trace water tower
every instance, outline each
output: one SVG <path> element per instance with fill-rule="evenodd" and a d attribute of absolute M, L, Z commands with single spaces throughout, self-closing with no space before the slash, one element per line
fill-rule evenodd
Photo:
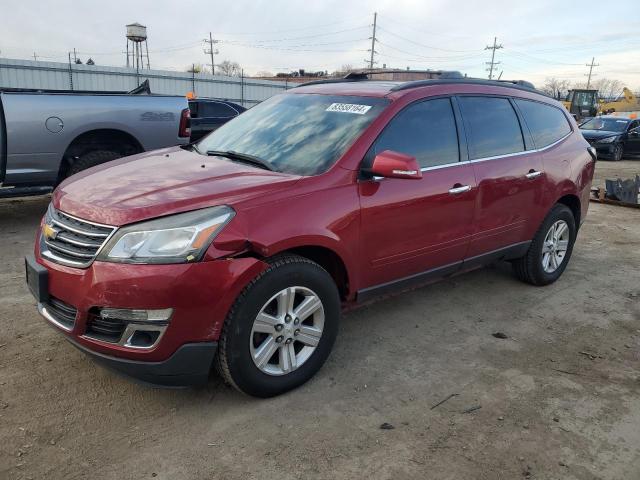
<path fill-rule="evenodd" d="M 126 50 L 127 58 L 127 67 L 135 67 L 137 71 L 141 68 L 145 68 L 144 55 L 146 55 L 146 69 L 150 68 L 146 26 L 144 26 L 138 23 L 133 23 L 126 26 L 126 30 L 127 46 Z M 143 48 L 144 47 L 145 52 L 143 55 Z"/>

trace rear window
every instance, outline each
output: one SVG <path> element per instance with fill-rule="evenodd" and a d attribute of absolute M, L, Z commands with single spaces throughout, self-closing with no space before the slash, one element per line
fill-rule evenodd
<path fill-rule="evenodd" d="M 570 133 L 571 129 L 568 121 L 564 114 L 558 108 L 533 101 L 517 99 L 516 102 L 533 137 L 536 148 L 543 148 L 561 139 Z"/>
<path fill-rule="evenodd" d="M 521 128 L 516 114 L 508 99 L 492 97 L 460 97 L 459 101 L 468 132 L 468 139 L 470 160 L 522 152 L 525 148 Z"/>
<path fill-rule="evenodd" d="M 203 102 L 200 106 L 200 116 L 205 117 L 232 117 L 238 114 L 236 110 L 225 104 L 220 103 L 216 102 Z"/>

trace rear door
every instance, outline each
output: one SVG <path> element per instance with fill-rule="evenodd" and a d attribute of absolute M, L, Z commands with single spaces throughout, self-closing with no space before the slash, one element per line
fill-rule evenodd
<path fill-rule="evenodd" d="M 419 274 L 446 274 L 459 268 L 469 243 L 476 192 L 473 170 L 466 157 L 466 148 L 461 158 L 459 143 L 460 126 L 450 98 L 439 98 L 419 101 L 406 107 L 392 119 L 367 153 L 362 166 L 369 166 L 376 154 L 388 149 L 415 156 L 421 165 L 423 178 L 418 180 L 385 178 L 361 181 L 359 187 L 361 206 L 361 225 L 363 255 L 368 263 L 364 269 L 365 285 L 370 287 Z"/>
<path fill-rule="evenodd" d="M 541 155 L 535 151 L 528 133 L 521 123 L 511 98 L 488 96 L 460 96 L 458 99 L 464 121 L 470 158 L 478 186 L 474 224 L 467 256 L 469 260 L 500 249 L 517 245 L 532 238 L 532 230 L 539 222 L 544 206 L 544 173 Z"/>

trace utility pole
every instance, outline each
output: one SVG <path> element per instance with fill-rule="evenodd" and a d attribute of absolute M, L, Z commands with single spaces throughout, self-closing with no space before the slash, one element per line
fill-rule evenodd
<path fill-rule="evenodd" d="M 212 75 L 215 75 L 214 55 L 219 53 L 219 51 L 213 47 L 214 44 L 219 43 L 219 40 L 213 40 L 211 31 L 209 34 L 209 39 L 202 40 L 210 47 L 204 49 L 204 53 L 210 55 L 211 63 Z"/>
<path fill-rule="evenodd" d="M 493 46 L 486 46 L 484 50 L 492 50 L 491 62 L 484 62 L 490 67 L 486 69 L 489 71 L 489 80 L 493 80 L 493 74 L 494 68 L 502 62 L 495 62 L 495 54 L 496 50 L 504 48 L 502 44 L 498 45 L 497 42 L 497 37 L 494 37 L 494 41 Z"/>
<path fill-rule="evenodd" d="M 593 56 L 590 64 L 586 64 L 586 66 L 590 67 L 589 69 L 589 73 L 584 75 L 589 77 L 588 78 L 588 79 L 586 88 L 589 89 L 592 76 L 592 74 L 593 68 L 599 66 L 599 64 L 596 64 L 594 63 L 595 59 Z"/>
<path fill-rule="evenodd" d="M 73 51 L 74 63 L 78 62 L 77 61 L 76 48 L 74 47 Z"/>
<path fill-rule="evenodd" d="M 37 57 L 36 52 L 33 53 L 34 61 L 37 61 Z"/>
<path fill-rule="evenodd" d="M 374 61 L 374 56 L 377 52 L 375 50 L 375 44 L 377 40 L 376 38 L 377 16 L 377 12 L 374 12 L 374 19 L 372 27 L 373 27 L 371 40 L 372 40 L 370 52 L 371 52 L 369 63 L 369 69 L 372 70 L 375 63 L 377 63 L 378 62 Z"/>

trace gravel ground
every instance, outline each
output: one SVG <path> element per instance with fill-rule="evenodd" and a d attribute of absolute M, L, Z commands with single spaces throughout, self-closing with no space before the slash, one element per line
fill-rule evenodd
<path fill-rule="evenodd" d="M 230 479 L 369 478 L 408 479 L 640 479 L 640 210 L 592 203 L 567 271 L 556 284 L 538 289 L 515 281 L 507 265 L 497 265 L 380 301 L 346 314 L 334 352 L 321 372 L 304 387 L 277 398 L 259 401 L 229 390 L 216 376 L 202 389 L 162 390 L 140 386 L 96 366 L 40 319 L 23 280 L 23 255 L 31 251 L 35 229 L 49 198 L 0 202 L 0 479 L 28 479 Z M 598 162 L 598 178 L 640 173 L 640 162 Z M 495 332 L 503 332 L 508 338 L 494 338 Z"/>

